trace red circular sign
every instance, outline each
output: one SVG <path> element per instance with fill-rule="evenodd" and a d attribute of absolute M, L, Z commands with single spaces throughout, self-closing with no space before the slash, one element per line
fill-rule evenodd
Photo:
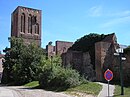
<path fill-rule="evenodd" d="M 111 70 L 107 69 L 104 74 L 104 78 L 108 81 L 112 80 L 113 78 L 113 72 Z"/>

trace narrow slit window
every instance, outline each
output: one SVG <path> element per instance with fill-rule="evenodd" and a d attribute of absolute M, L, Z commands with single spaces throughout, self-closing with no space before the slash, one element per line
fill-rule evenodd
<path fill-rule="evenodd" d="M 25 15 L 26 14 L 22 13 L 21 18 L 21 32 L 25 33 Z"/>
<path fill-rule="evenodd" d="M 28 20 L 28 33 L 31 33 L 32 35 L 32 17 L 33 16 L 29 15 Z"/>

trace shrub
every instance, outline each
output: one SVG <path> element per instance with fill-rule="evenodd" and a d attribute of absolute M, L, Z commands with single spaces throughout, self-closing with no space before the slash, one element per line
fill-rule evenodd
<path fill-rule="evenodd" d="M 53 88 L 57 87 L 62 88 L 66 88 L 73 87 L 80 84 L 80 76 L 78 72 L 70 68 L 64 68 L 59 65 L 55 65 L 55 67 L 53 64 L 53 68 L 52 68 L 48 66 L 45 67 L 41 75 L 40 74 L 40 78 L 39 83 L 42 88 L 48 88 L 55 87 Z"/>

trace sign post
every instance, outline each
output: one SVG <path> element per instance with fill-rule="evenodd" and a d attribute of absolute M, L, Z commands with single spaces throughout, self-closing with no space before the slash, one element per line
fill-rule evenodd
<path fill-rule="evenodd" d="M 104 78 L 108 81 L 108 97 L 109 97 L 109 80 L 110 82 L 113 78 L 113 72 L 111 70 L 107 69 L 104 74 Z"/>

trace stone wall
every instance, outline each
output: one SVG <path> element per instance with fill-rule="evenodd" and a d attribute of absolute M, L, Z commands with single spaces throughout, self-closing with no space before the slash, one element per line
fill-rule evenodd
<path fill-rule="evenodd" d="M 88 52 L 84 53 L 79 51 L 69 51 L 67 52 L 63 54 L 62 53 L 62 57 L 63 65 L 66 66 L 70 66 L 80 72 L 80 74 L 82 74 L 85 78 L 86 76 L 86 79 L 93 81 L 95 80 L 95 71 L 93 69 L 93 64 L 92 66 L 90 56 Z"/>

